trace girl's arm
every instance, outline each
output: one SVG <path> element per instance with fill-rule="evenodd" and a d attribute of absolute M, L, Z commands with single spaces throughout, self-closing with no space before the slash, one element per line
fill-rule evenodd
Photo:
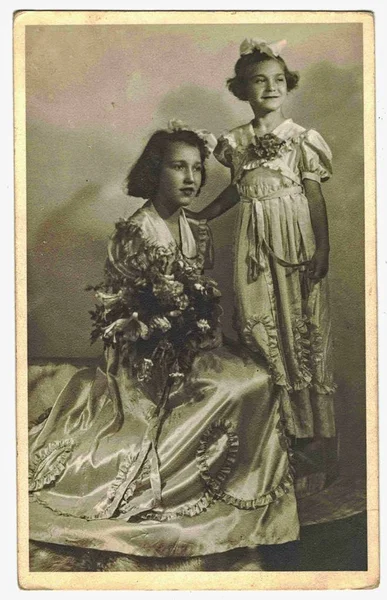
<path fill-rule="evenodd" d="M 327 213 L 325 200 L 322 193 L 320 184 L 316 181 L 309 179 L 304 179 L 303 183 L 306 196 L 308 200 L 312 226 L 314 232 L 316 245 L 315 253 L 309 265 L 308 274 L 309 278 L 315 281 L 316 283 L 325 277 L 329 268 L 329 234 Z"/>
<path fill-rule="evenodd" d="M 201 220 L 202 219 L 209 221 L 221 215 L 233 207 L 239 200 L 239 194 L 236 185 L 231 184 L 226 188 L 205 208 L 198 212 L 189 211 L 185 209 L 185 212 L 188 217 Z"/>

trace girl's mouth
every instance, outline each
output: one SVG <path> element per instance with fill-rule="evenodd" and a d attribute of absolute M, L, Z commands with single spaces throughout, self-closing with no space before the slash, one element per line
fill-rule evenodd
<path fill-rule="evenodd" d="M 186 197 L 190 197 L 194 195 L 195 193 L 195 188 L 191 187 L 187 187 L 185 188 L 181 188 L 181 190 Z"/>

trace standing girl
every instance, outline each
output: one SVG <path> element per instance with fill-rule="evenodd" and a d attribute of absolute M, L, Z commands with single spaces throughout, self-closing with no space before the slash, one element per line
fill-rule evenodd
<path fill-rule="evenodd" d="M 241 201 L 236 233 L 234 279 L 236 302 L 236 325 L 242 341 L 253 351 L 265 356 L 273 380 L 282 390 L 284 416 L 288 433 L 296 439 L 296 448 L 303 448 L 307 441 L 335 437 L 334 402 L 333 397 L 334 387 L 331 364 L 331 334 L 326 277 L 329 261 L 329 240 L 326 207 L 320 184 L 331 176 L 331 151 L 321 135 L 313 129 L 307 129 L 284 117 L 282 108 L 289 92 L 298 86 L 299 74 L 290 71 L 279 53 L 286 41 L 271 44 L 258 40 L 245 40 L 240 47 L 240 57 L 235 66 L 235 76 L 227 81 L 228 88 L 240 100 L 249 102 L 254 115 L 253 120 L 222 135 L 214 152 L 217 159 L 231 170 L 232 184 L 211 204 L 200 213 L 200 218 L 213 219 Z M 307 494 L 325 483 L 322 473 L 308 484 Z"/>

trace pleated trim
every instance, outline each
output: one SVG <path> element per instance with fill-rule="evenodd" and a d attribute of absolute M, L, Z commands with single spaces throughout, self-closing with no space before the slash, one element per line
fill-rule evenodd
<path fill-rule="evenodd" d="M 51 442 L 34 454 L 31 460 L 29 471 L 29 492 L 35 492 L 55 482 L 62 474 L 66 467 L 66 465 L 75 444 L 74 440 L 69 438 L 63 440 Z"/>

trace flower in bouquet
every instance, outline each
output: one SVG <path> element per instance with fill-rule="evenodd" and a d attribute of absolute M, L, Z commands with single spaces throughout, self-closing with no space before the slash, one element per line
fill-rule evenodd
<path fill-rule="evenodd" d="M 165 333 L 170 330 L 172 326 L 171 323 L 167 317 L 163 316 L 154 316 L 150 318 L 149 327 L 151 331 L 159 330 L 163 333 Z"/>
<path fill-rule="evenodd" d="M 197 326 L 199 330 L 203 333 L 207 333 L 210 329 L 211 331 L 211 327 L 209 323 L 206 319 L 199 319 L 197 322 Z"/>
<path fill-rule="evenodd" d="M 146 324 L 139 320 L 137 312 L 133 312 L 130 318 L 119 318 L 110 325 L 106 327 L 104 332 L 103 337 L 108 339 L 111 338 L 116 342 L 118 333 L 121 333 L 123 338 L 132 342 L 136 342 L 140 338 L 144 340 L 149 339 L 149 329 Z"/>

